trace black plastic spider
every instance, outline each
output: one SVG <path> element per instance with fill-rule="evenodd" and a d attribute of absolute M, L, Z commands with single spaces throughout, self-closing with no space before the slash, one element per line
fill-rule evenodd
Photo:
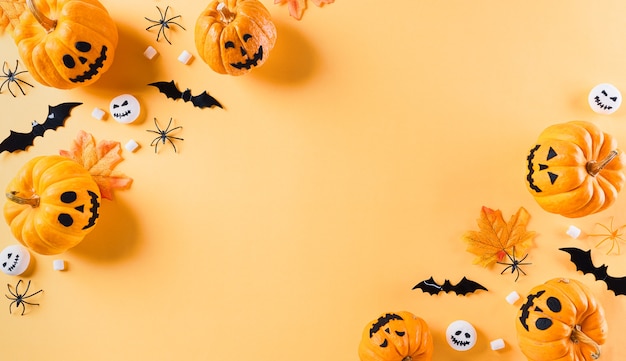
<path fill-rule="evenodd" d="M 147 131 L 160 135 L 154 139 L 150 144 L 151 146 L 155 146 L 155 153 L 157 153 L 158 145 L 160 141 L 164 145 L 167 139 L 173 147 L 175 152 L 177 151 L 176 147 L 172 140 L 173 139 L 179 140 L 183 141 L 183 138 L 176 137 L 168 135 L 170 133 L 178 129 L 182 129 L 182 126 L 178 126 L 171 129 L 170 128 L 172 121 L 171 117 L 166 130 L 161 130 L 159 126 L 155 116 L 154 121 L 157 130 L 147 130 Z"/>
<path fill-rule="evenodd" d="M 29 295 L 27 295 L 30 285 L 30 280 L 29 280 L 24 293 L 20 294 L 18 290 L 20 284 L 23 280 L 19 280 L 15 287 L 15 292 L 12 291 L 10 283 L 6 285 L 10 293 L 13 297 L 9 297 L 9 295 L 5 295 L 8 299 L 12 301 L 9 306 L 9 310 L 12 314 L 12 306 L 15 304 L 17 308 L 21 305 L 23 309 L 21 315 L 24 315 L 26 308 L 25 304 L 32 305 L 40 305 L 37 303 L 32 303 L 24 300 L 27 298 L 29 298 L 43 291 L 44 290 L 40 290 Z"/>
<path fill-rule="evenodd" d="M 515 248 L 513 248 L 513 255 L 511 256 L 508 252 L 504 251 L 507 256 L 511 262 L 512 263 L 500 262 L 496 262 L 499 264 L 507 265 L 507 267 L 500 273 L 502 274 L 509 269 L 511 269 L 511 273 L 516 272 L 517 270 L 517 275 L 515 279 L 515 283 L 519 278 L 520 274 L 520 272 L 525 275 L 527 274 L 522 270 L 520 266 L 525 265 L 529 265 L 532 263 L 524 263 L 523 261 L 527 258 L 528 254 L 527 254 L 521 259 L 520 260 L 516 259 L 515 254 Z"/>
<path fill-rule="evenodd" d="M 153 20 L 145 17 L 145 19 L 155 24 L 145 28 L 148 30 L 154 27 L 159 26 L 159 30 L 157 36 L 157 41 L 158 43 L 161 33 L 170 45 L 172 44 L 168 38 L 165 32 L 165 28 L 170 29 L 170 24 L 178 26 L 184 30 L 187 30 L 183 26 L 173 21 L 175 19 L 181 17 L 181 15 L 177 15 L 167 19 L 167 14 L 169 6 L 166 7 L 165 12 L 162 12 L 160 8 L 156 6 L 160 14 L 160 20 Z"/>
<path fill-rule="evenodd" d="M 20 60 L 16 60 L 16 65 L 14 71 L 7 67 L 9 66 L 5 60 L 2 70 L 4 75 L 0 75 L 1 78 L 6 78 L 0 86 L 0 93 L 6 83 L 8 91 L 15 97 L 17 96 L 13 92 L 10 87 L 11 83 L 15 83 L 23 95 L 26 95 L 20 83 L 33 87 L 33 85 L 16 77 L 19 75 L 27 72 L 27 70 L 19 71 L 18 73 L 19 61 Z"/>

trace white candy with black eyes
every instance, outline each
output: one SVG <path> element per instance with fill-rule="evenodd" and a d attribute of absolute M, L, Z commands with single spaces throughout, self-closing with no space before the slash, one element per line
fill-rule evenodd
<path fill-rule="evenodd" d="M 131 123 L 137 119 L 140 113 L 140 105 L 138 100 L 133 96 L 129 94 L 122 94 L 112 99 L 110 103 L 110 112 L 112 116 L 116 121 L 120 123 L 125 124 Z"/>
<path fill-rule="evenodd" d="M 0 253 L 0 267 L 5 274 L 17 276 L 25 272 L 30 264 L 30 254 L 27 248 L 23 246 L 19 245 L 10 245 L 3 249 Z"/>
<path fill-rule="evenodd" d="M 590 92 L 588 98 L 589 105 L 594 112 L 601 114 L 612 114 L 621 106 L 622 98 L 620 91 L 616 87 L 611 84 L 603 83 L 594 87 Z"/>
<path fill-rule="evenodd" d="M 451 323 L 448 327 L 446 331 L 446 338 L 448 343 L 454 350 L 461 351 L 465 351 L 469 350 L 475 346 L 477 339 L 477 334 L 475 329 L 469 322 L 462 320 L 458 320 Z"/>

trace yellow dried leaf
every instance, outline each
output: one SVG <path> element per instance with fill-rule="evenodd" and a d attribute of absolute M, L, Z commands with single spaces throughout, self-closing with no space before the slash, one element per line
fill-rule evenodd
<path fill-rule="evenodd" d="M 506 254 L 518 256 L 525 254 L 532 245 L 536 232 L 532 231 L 527 231 L 526 227 L 530 219 L 530 214 L 522 207 L 506 223 L 500 210 L 494 210 L 483 206 L 481 210 L 480 216 L 477 220 L 479 231 L 472 230 L 464 233 L 462 237 L 464 241 L 468 243 L 467 251 L 477 256 L 474 260 L 474 264 L 478 264 L 484 267 L 489 266 L 498 261 L 502 261 Z"/>
<path fill-rule="evenodd" d="M 59 154 L 74 160 L 85 167 L 89 171 L 93 178 L 100 188 L 101 196 L 106 199 L 113 199 L 113 189 L 128 189 L 132 183 L 132 179 L 113 169 L 124 159 L 120 156 L 121 151 L 121 146 L 119 142 L 111 141 L 101 141 L 96 144 L 94 137 L 90 134 L 80 130 L 69 151 L 61 150 Z"/>

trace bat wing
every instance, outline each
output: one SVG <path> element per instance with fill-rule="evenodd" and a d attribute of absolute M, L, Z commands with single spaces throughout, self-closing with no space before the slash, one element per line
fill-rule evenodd
<path fill-rule="evenodd" d="M 463 277 L 462 280 L 452 287 L 450 289 L 458 295 L 465 295 L 468 293 L 472 293 L 478 290 L 483 290 L 487 291 L 487 288 L 476 282 Z"/>
<path fill-rule="evenodd" d="M 177 100 L 182 98 L 182 93 L 177 87 L 173 80 L 169 82 L 161 81 L 148 84 L 148 85 L 153 86 L 159 89 L 159 91 L 167 96 L 167 98 L 171 98 Z"/>
<path fill-rule="evenodd" d="M 617 278 L 618 277 L 607 276 L 607 278 L 603 280 L 607 285 L 607 289 L 613 291 L 615 295 L 626 295 L 626 276 Z"/>
<path fill-rule="evenodd" d="M 49 129 L 53 129 L 54 130 L 63 125 L 70 113 L 71 109 L 83 103 L 62 103 L 55 106 L 49 106 L 48 116 L 45 121 L 41 125 L 34 121 L 31 133 L 21 133 L 11 130 L 9 136 L 0 143 L 0 153 L 4 151 L 13 152 L 17 150 L 25 150 L 34 143 L 34 139 L 38 136 L 43 136 L 44 132 Z"/>
<path fill-rule="evenodd" d="M 47 119 L 41 124 L 43 127 L 43 131 L 50 129 L 55 130 L 59 127 L 64 126 L 65 121 L 69 116 L 72 109 L 77 106 L 83 104 L 76 102 L 69 103 L 62 103 L 58 105 L 54 106 L 49 106 L 49 109 Z"/>
<path fill-rule="evenodd" d="M 32 145 L 34 140 L 36 136 L 33 132 L 29 133 L 22 133 L 14 132 L 12 129 L 9 136 L 0 143 L 0 153 L 5 152 L 3 151 L 13 152 L 17 150 L 26 150 L 27 147 Z"/>
<path fill-rule="evenodd" d="M 571 262 L 575 264 L 578 271 L 581 271 L 585 274 L 592 273 L 597 280 L 605 282 L 607 286 L 607 289 L 613 291 L 615 295 L 626 295 L 626 276 L 622 277 L 615 277 L 609 276 L 607 272 L 608 266 L 604 265 L 597 267 L 593 265 L 590 250 L 584 251 L 577 248 L 561 248 L 559 249 L 570 254 Z"/>
<path fill-rule="evenodd" d="M 213 97 L 209 95 L 206 91 L 203 91 L 200 95 L 194 96 L 191 97 L 191 101 L 194 106 L 197 107 L 202 108 L 216 106 L 222 108 L 223 108 L 221 104 Z"/>
<path fill-rule="evenodd" d="M 435 282 L 432 276 L 427 280 L 419 282 L 416 286 L 413 287 L 413 289 L 421 289 L 423 292 L 428 293 L 431 295 L 435 295 L 439 293 L 442 289 L 442 287 Z"/>
<path fill-rule="evenodd" d="M 573 248 L 560 248 L 561 251 L 567 252 L 570 256 L 570 260 L 575 265 L 577 270 L 581 271 L 585 274 L 591 273 L 598 279 L 606 278 L 606 272 L 603 275 L 598 272 L 602 268 L 596 268 L 593 264 L 590 250 L 584 251 L 580 249 L 571 247 Z"/>

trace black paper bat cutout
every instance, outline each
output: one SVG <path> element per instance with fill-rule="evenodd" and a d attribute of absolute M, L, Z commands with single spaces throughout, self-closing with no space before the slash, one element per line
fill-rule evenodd
<path fill-rule="evenodd" d="M 186 102 L 191 102 L 196 107 L 203 108 L 216 106 L 222 108 L 222 105 L 205 91 L 196 96 L 191 95 L 191 90 L 187 88 L 185 91 L 181 92 L 178 88 L 173 80 L 169 82 L 161 81 L 148 84 L 149 85 L 158 88 L 161 93 L 165 94 L 167 98 L 171 98 L 175 100 L 182 99 Z"/>
<path fill-rule="evenodd" d="M 422 281 L 412 288 L 415 289 L 420 289 L 424 292 L 434 295 L 442 291 L 447 293 L 453 291 L 458 295 L 465 295 L 468 293 L 472 293 L 478 290 L 483 290 L 487 291 L 487 288 L 476 282 L 468 279 L 465 277 L 455 285 L 452 285 L 449 280 L 446 279 L 442 285 L 440 285 L 434 281 L 433 277 L 430 277 L 428 280 Z"/>
<path fill-rule="evenodd" d="M 604 264 L 598 267 L 594 266 L 591 256 L 591 250 L 584 251 L 577 248 L 561 248 L 559 249 L 570 254 L 571 262 L 575 264 L 578 271 L 582 271 L 585 274 L 593 274 L 596 280 L 602 281 L 606 283 L 607 289 L 613 291 L 615 295 L 626 295 L 626 276 L 622 277 L 613 277 L 607 274 L 608 266 Z"/>
<path fill-rule="evenodd" d="M 0 143 L 0 153 L 5 152 L 3 151 L 13 152 L 17 150 L 24 150 L 34 144 L 34 139 L 39 136 L 43 136 L 46 130 L 50 129 L 55 130 L 59 127 L 64 126 L 65 121 L 69 116 L 71 109 L 83 103 L 72 102 L 74 103 L 64 103 L 54 106 L 49 106 L 48 116 L 45 121 L 41 124 L 36 121 L 32 121 L 32 130 L 28 133 L 21 133 L 11 130 L 9 136 Z"/>

